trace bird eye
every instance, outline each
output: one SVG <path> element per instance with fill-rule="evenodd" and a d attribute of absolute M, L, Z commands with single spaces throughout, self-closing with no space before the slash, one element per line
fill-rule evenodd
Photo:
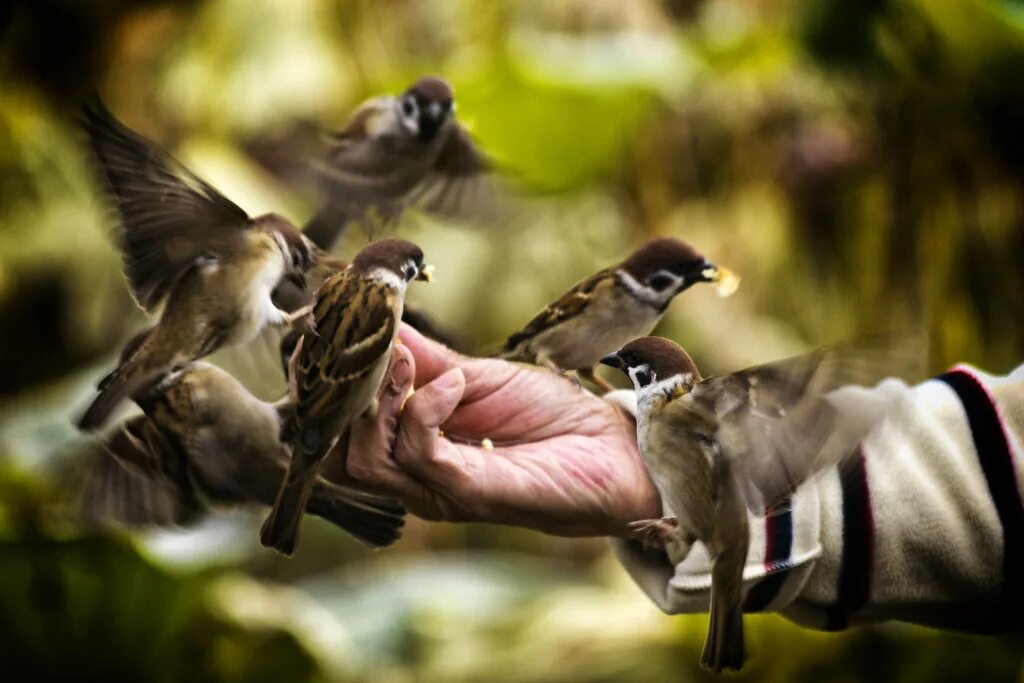
<path fill-rule="evenodd" d="M 648 282 L 649 286 L 656 291 L 662 291 L 671 285 L 673 281 L 673 279 L 666 275 L 662 274 L 658 274 L 650 278 Z"/>

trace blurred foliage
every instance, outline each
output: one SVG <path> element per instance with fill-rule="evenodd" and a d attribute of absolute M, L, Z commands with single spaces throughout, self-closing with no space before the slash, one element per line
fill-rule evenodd
<path fill-rule="evenodd" d="M 0 489 L 0 604 L 2 661 L 35 665 L 40 675 L 169 680 L 662 680 L 703 677 L 695 668 L 706 617 L 669 618 L 658 614 L 612 563 L 601 540 L 550 539 L 524 530 L 413 523 L 396 549 L 373 555 L 313 521 L 296 558 L 287 562 L 257 548 L 254 519 L 243 514 L 187 534 L 149 534 L 132 538 L 84 538 L 51 517 L 60 481 L 81 444 L 68 423 L 119 344 L 144 323 L 126 293 L 73 118 L 78 100 L 97 90 L 126 122 L 163 143 L 250 212 L 276 210 L 301 223 L 314 209 L 303 166 L 320 129 L 340 125 L 361 98 L 401 88 L 421 72 L 441 72 L 456 85 L 460 117 L 535 204 L 528 216 L 504 226 L 446 224 L 413 215 L 402 228 L 438 267 L 439 282 L 412 297 L 479 350 L 491 347 L 553 297 L 652 234 L 677 234 L 744 276 L 744 287 L 728 301 L 698 287 L 677 300 L 659 332 L 682 341 L 702 366 L 718 372 L 862 332 L 921 324 L 932 333 L 931 370 L 964 360 L 1001 372 L 1020 362 L 1024 342 L 1024 135 L 1024 10 L 1012 0 L 505 0 L 46 0 L 0 4 Z M 750 680 L 1020 680 L 1020 639 L 976 639 L 896 626 L 832 635 L 810 633 L 769 616 L 752 618 Z M 281 388 L 271 349 L 258 346 L 216 358 L 268 397 Z M 366 238 L 351 233 L 342 252 L 351 254 Z"/>

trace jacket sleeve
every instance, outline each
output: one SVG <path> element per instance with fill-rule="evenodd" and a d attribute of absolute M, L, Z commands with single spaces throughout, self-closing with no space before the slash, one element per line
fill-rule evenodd
<path fill-rule="evenodd" d="M 910 388 L 890 380 L 871 390 L 879 395 L 904 389 L 896 410 L 860 444 L 855 454 L 839 467 L 825 471 L 799 488 L 788 502 L 763 518 L 751 516 L 751 544 L 745 571 L 745 611 L 771 610 L 808 627 L 837 631 L 849 625 L 895 619 L 944 628 L 977 632 L 999 632 L 1021 627 L 1024 610 L 1024 464 L 1024 365 L 1005 377 L 993 377 L 968 366 L 958 366 L 939 377 Z M 633 541 L 613 540 L 615 553 L 637 584 L 663 610 L 669 613 L 701 612 L 708 609 L 711 560 L 699 542 L 684 557 L 672 543 L 665 551 L 647 552 Z M 635 413 L 632 392 L 614 392 L 605 398 Z"/>

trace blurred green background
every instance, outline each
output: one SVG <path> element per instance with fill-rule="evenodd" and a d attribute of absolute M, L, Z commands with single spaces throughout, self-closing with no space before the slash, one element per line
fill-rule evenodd
<path fill-rule="evenodd" d="M 337 125 L 367 95 L 398 91 L 425 71 L 443 74 L 455 84 L 461 118 L 525 193 L 536 195 L 531 210 L 503 225 L 447 224 L 413 214 L 401 227 L 438 267 L 439 282 L 410 296 L 475 350 L 490 348 L 568 286 L 655 234 L 677 234 L 744 277 L 744 285 L 731 300 L 697 287 L 676 301 L 659 332 L 683 342 L 702 367 L 720 372 L 859 333 L 922 323 L 931 331 L 930 370 L 964 360 L 1003 373 L 1024 359 L 1024 5 L 1013 0 L 317 0 L 16 0 L 0 6 L 0 530 L 0 659 L 9 673 L 30 664 L 40 679 L 71 673 L 84 680 L 655 681 L 701 679 L 696 663 L 707 617 L 664 617 L 629 582 L 601 540 L 564 540 L 516 529 L 411 522 L 397 547 L 374 554 L 311 518 L 295 559 L 284 560 L 257 546 L 255 513 L 224 514 L 191 531 L 104 536 L 83 533 L 63 511 L 65 474 L 85 446 L 70 424 L 120 343 L 145 323 L 126 290 L 74 120 L 77 102 L 96 90 L 126 123 L 159 141 L 251 213 L 275 210 L 301 224 L 314 210 L 314 198 L 296 178 L 311 132 Z M 750 680 L 1023 680 L 1020 638 L 979 639 L 895 625 L 831 635 L 803 631 L 774 616 L 749 617 L 751 662 L 741 677 Z M 281 385 L 274 362 L 245 377 L 255 391 L 271 396 Z M 262 348 L 219 356 L 228 367 L 252 367 Z M 352 253 L 366 238 L 354 230 L 341 253 Z"/>

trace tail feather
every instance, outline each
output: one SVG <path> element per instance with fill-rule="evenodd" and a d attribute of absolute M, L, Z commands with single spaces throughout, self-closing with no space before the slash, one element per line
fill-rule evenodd
<path fill-rule="evenodd" d="M 101 381 L 99 393 L 78 421 L 78 428 L 83 431 L 94 431 L 100 428 L 107 421 L 114 410 L 122 401 L 133 394 L 145 385 L 151 378 L 142 365 L 136 360 L 132 359 L 121 365 Z"/>
<path fill-rule="evenodd" d="M 717 562 L 713 570 L 709 625 L 705 643 L 701 656 L 701 666 L 718 674 L 726 669 L 740 670 L 745 662 L 742 603 L 740 585 L 733 590 L 724 587 L 719 566 L 722 562 Z"/>
<path fill-rule="evenodd" d="M 399 501 L 381 497 L 328 483 L 324 481 L 318 481 L 314 485 L 306 512 L 320 517 L 342 528 L 366 546 L 384 547 L 392 544 L 399 539 L 404 522 L 405 508 Z"/>
<path fill-rule="evenodd" d="M 261 529 L 261 545 L 273 548 L 287 556 L 291 556 L 297 546 L 302 517 L 311 494 L 320 459 L 313 453 L 296 448 L 291 462 L 272 509 Z"/>

